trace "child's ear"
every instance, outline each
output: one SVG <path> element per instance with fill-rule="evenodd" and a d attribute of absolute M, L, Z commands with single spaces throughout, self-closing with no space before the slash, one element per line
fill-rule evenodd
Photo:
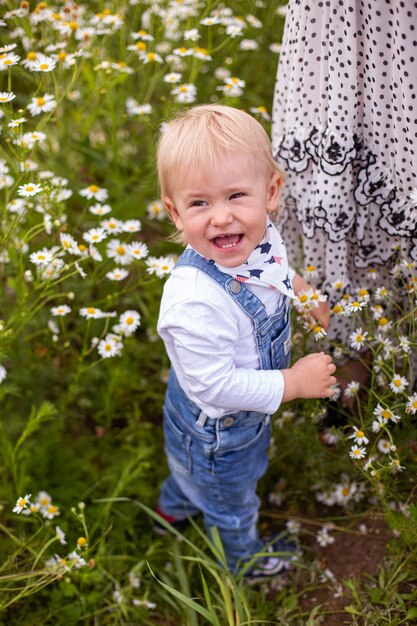
<path fill-rule="evenodd" d="M 182 231 L 183 229 L 183 224 L 176 207 L 173 201 L 170 197 L 166 196 L 163 199 L 163 203 L 166 210 L 177 229 L 177 230 Z"/>
<path fill-rule="evenodd" d="M 267 212 L 273 212 L 277 210 L 281 186 L 282 186 L 282 177 L 279 172 L 275 172 L 272 176 L 268 185 L 267 194 Z"/>

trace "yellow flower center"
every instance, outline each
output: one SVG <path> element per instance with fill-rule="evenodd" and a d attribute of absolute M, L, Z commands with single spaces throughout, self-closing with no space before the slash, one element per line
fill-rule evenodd
<path fill-rule="evenodd" d="M 47 70 L 49 67 L 50 66 L 46 63 L 43 63 L 38 67 L 42 70 Z"/>
<path fill-rule="evenodd" d="M 389 320 L 385 317 L 381 317 L 381 318 L 378 323 L 381 326 L 386 326 L 389 322 Z"/>
<path fill-rule="evenodd" d="M 58 55 L 58 60 L 60 61 L 64 61 L 66 59 L 67 55 L 68 54 L 64 51 L 61 51 Z"/>
<path fill-rule="evenodd" d="M 76 21 L 73 21 L 69 22 L 69 25 L 70 29 L 74 31 L 78 29 L 78 23 Z"/>
<path fill-rule="evenodd" d="M 316 270 L 316 267 L 313 265 L 308 265 L 306 269 L 307 271 L 311 272 Z M 264 108 L 265 110 L 265 107 Z"/>
<path fill-rule="evenodd" d="M 346 497 L 349 495 L 349 488 L 347 487 L 343 487 L 342 490 L 342 494 L 345 498 Z"/>
<path fill-rule="evenodd" d="M 31 185 L 27 185 L 26 187 L 26 191 L 29 192 L 30 192 L 34 191 L 34 187 Z"/>
<path fill-rule="evenodd" d="M 134 321 L 135 320 L 131 317 L 130 317 L 126 319 L 126 323 L 127 325 L 131 325 Z"/>
<path fill-rule="evenodd" d="M 364 436 L 364 432 L 360 430 L 359 429 L 356 433 L 356 437 L 359 438 L 363 438 Z"/>
<path fill-rule="evenodd" d="M 386 409 L 382 413 L 382 417 L 386 420 L 390 419 L 392 414 L 391 411 L 390 411 Z"/>
<path fill-rule="evenodd" d="M 356 342 L 361 343 L 363 340 L 363 335 L 359 334 L 356 337 Z"/>
<path fill-rule="evenodd" d="M 92 184 L 87 188 L 93 193 L 94 193 L 98 192 L 99 188 L 97 185 Z"/>
<path fill-rule="evenodd" d="M 395 379 L 394 378 L 393 383 L 396 387 L 400 387 L 401 385 L 401 381 L 399 379 Z"/>
<path fill-rule="evenodd" d="M 56 513 L 58 511 L 58 507 L 54 505 L 52 505 L 52 504 L 48 506 L 47 511 L 50 513 Z"/>
<path fill-rule="evenodd" d="M 155 53 L 151 52 L 149 53 L 148 53 L 147 57 L 149 61 L 155 61 Z"/>
<path fill-rule="evenodd" d="M 358 449 L 356 449 L 353 451 L 355 456 L 356 456 L 360 455 L 360 450 Z"/>
<path fill-rule="evenodd" d="M 167 265 L 163 265 L 161 268 L 162 270 L 167 271 L 169 268 L 169 266 Z"/>
<path fill-rule="evenodd" d="M 415 409 L 417 409 L 417 400 L 413 402 L 412 407 Z"/>
<path fill-rule="evenodd" d="M 94 307 L 88 307 L 87 309 L 87 313 L 90 314 L 94 314 L 96 310 L 95 309 Z"/>
<path fill-rule="evenodd" d="M 27 55 L 27 59 L 31 61 L 36 60 L 37 57 L 37 53 L 33 51 L 30 51 Z"/>
<path fill-rule="evenodd" d="M 38 97 L 36 103 L 37 101 L 37 106 L 43 106 L 45 103 L 45 99 L 42 97 Z"/>
<path fill-rule="evenodd" d="M 364 296 L 369 295 L 369 293 L 367 289 L 361 289 L 358 293 L 358 295 L 363 297 Z"/>
<path fill-rule="evenodd" d="M 26 498 L 19 498 L 18 501 L 18 505 L 19 507 L 23 507 L 25 506 L 27 502 Z"/>
<path fill-rule="evenodd" d="M 321 326 L 316 326 L 313 331 L 316 334 L 318 334 L 323 330 Z"/>
<path fill-rule="evenodd" d="M 336 314 L 342 313 L 344 309 L 343 308 L 341 305 L 335 305 L 333 308 L 333 312 Z"/>
<path fill-rule="evenodd" d="M 360 303 L 358 301 L 354 301 L 352 304 L 352 308 L 357 308 L 359 307 L 360 309 Z"/>
<path fill-rule="evenodd" d="M 116 249 L 117 254 L 121 255 L 125 254 L 125 247 L 123 246 L 118 246 Z"/>
<path fill-rule="evenodd" d="M 147 49 L 147 45 L 146 43 L 142 41 L 138 41 L 136 44 L 136 48 L 141 51 L 145 51 Z"/>
<path fill-rule="evenodd" d="M 80 244 L 79 243 L 78 248 L 80 252 L 84 252 L 86 249 L 86 245 L 82 244 Z"/>
<path fill-rule="evenodd" d="M 304 303 L 308 301 L 308 297 L 307 294 L 301 294 L 303 295 L 299 296 L 299 299 L 301 303 Z"/>

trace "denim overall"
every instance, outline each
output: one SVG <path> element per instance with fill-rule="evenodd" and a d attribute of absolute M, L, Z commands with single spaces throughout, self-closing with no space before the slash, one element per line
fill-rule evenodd
<path fill-rule="evenodd" d="M 164 427 L 165 445 L 170 475 L 164 482 L 161 491 L 159 505 L 165 514 L 181 519 L 203 512 L 207 533 L 213 525 L 218 528 L 231 572 L 264 546 L 258 534 L 257 523 L 260 501 L 256 493 L 257 483 L 267 469 L 270 438 L 270 415 L 253 411 L 239 411 L 214 419 L 207 416 L 183 392 L 171 367 L 164 407 Z M 283 369 L 288 367 L 290 358 L 290 332 L 289 297 L 282 296 L 276 312 L 268 317 L 264 305 L 249 289 L 229 275 L 219 271 L 211 262 L 206 260 L 191 249 L 187 249 L 178 260 L 176 267 L 189 265 L 198 268 L 219 284 L 252 320 L 261 369 Z"/>

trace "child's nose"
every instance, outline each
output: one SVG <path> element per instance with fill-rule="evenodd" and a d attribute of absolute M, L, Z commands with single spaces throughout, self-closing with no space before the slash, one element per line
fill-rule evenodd
<path fill-rule="evenodd" d="M 220 203 L 212 206 L 211 221 L 212 224 L 219 227 L 231 223 L 233 218 L 229 209 L 226 203 Z"/>

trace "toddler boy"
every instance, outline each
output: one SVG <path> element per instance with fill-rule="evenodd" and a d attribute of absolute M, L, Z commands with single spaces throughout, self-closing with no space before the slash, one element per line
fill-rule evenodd
<path fill-rule="evenodd" d="M 214 525 L 219 530 L 230 570 L 234 571 L 265 546 L 256 529 L 260 502 L 256 492 L 257 483 L 267 469 L 271 417 L 282 403 L 297 398 L 326 398 L 331 396 L 335 367 L 329 356 L 322 353 L 309 354 L 290 367 L 290 303 L 295 293 L 309 286 L 288 267 L 286 250 L 280 234 L 268 218 L 268 212 L 276 209 L 283 175 L 273 158 L 267 133 L 255 119 L 241 110 L 221 105 L 193 107 L 170 122 L 161 135 L 158 147 L 158 173 L 163 204 L 187 246 L 164 287 L 157 330 L 164 341 L 172 365 L 164 405 L 165 446 L 170 474 L 163 484 L 157 510 L 163 518 L 175 523 L 202 512 L 207 532 Z M 258 559 L 251 573 L 252 577 L 276 574 L 286 566 L 286 560 L 263 556 Z M 270 550 L 290 551 L 291 547 L 282 540 L 271 544 Z M 322 303 L 316 310 L 316 316 L 327 317 L 326 305 Z"/>

